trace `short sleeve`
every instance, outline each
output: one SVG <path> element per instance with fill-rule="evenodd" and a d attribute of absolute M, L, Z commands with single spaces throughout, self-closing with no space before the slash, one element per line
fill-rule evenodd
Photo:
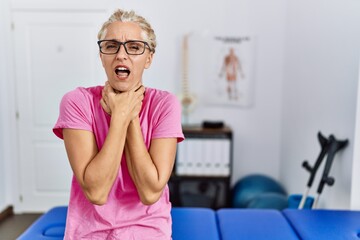
<path fill-rule="evenodd" d="M 181 120 L 181 106 L 178 100 L 175 95 L 168 93 L 161 103 L 162 104 L 161 111 L 159 118 L 153 132 L 153 138 L 168 138 L 172 137 L 177 138 L 177 141 L 180 142 L 184 140 L 184 136 L 182 131 Z"/>
<path fill-rule="evenodd" d="M 53 129 L 54 134 L 60 138 L 63 139 L 62 129 L 67 128 L 92 131 L 91 116 L 91 105 L 89 99 L 81 88 L 78 88 L 64 95 L 61 101 L 60 106 L 59 116 L 57 121 Z"/>

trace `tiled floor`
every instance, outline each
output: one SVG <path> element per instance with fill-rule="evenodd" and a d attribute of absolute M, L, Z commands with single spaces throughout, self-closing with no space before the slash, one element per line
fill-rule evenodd
<path fill-rule="evenodd" d="M 17 214 L 9 217 L 5 220 L 2 222 L 0 222 L 0 240 L 14 240 L 30 226 L 41 214 Z"/>

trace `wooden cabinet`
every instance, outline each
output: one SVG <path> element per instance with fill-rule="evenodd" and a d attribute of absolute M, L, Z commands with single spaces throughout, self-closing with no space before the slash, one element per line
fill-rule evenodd
<path fill-rule="evenodd" d="M 233 146 L 232 135 L 232 131 L 229 127 L 217 128 L 205 128 L 198 126 L 183 126 L 183 131 L 186 139 L 178 145 L 178 149 L 175 166 L 169 184 L 173 206 L 196 207 L 209 207 L 215 209 L 230 206 L 230 185 L 232 169 L 232 150 Z"/>

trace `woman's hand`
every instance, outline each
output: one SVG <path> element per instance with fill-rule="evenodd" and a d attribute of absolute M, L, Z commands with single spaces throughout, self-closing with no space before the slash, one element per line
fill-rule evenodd
<path fill-rule="evenodd" d="M 141 85 L 141 81 L 137 84 L 131 89 L 128 91 L 119 93 L 112 88 L 107 81 L 102 91 L 102 98 L 100 101 L 101 106 L 103 107 L 104 111 L 111 115 L 116 114 L 120 114 L 120 115 L 129 117 L 130 121 L 139 115 L 142 105 L 142 101 L 144 97 L 145 87 Z"/>

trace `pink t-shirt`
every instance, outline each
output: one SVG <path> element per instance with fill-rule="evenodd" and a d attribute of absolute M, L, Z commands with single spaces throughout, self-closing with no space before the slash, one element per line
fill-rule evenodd
<path fill-rule="evenodd" d="M 135 186 L 129 174 L 126 164 L 125 155 L 123 155 L 118 175 L 109 194 L 107 203 L 101 206 L 95 205 L 88 201 L 74 175 L 72 180 L 71 191 L 64 239 L 96 239 L 154 240 L 171 239 L 171 228 L 172 222 L 170 213 L 171 205 L 169 198 L 169 188 L 166 186 L 159 200 L 150 206 L 142 204 L 139 197 Z M 78 88 L 66 94 L 63 98 L 60 105 L 60 114 L 57 122 L 54 127 L 53 131 L 59 138 L 63 138 L 62 133 L 63 128 L 87 130 L 93 132 L 99 149 L 103 146 L 109 128 L 110 116 L 102 108 L 100 104 L 102 86 L 86 88 Z M 145 144 L 149 150 L 151 140 L 157 138 L 177 138 L 180 143 L 184 138 L 181 126 L 181 107 L 176 97 L 168 92 L 150 88 L 146 88 L 145 96 L 140 114 L 141 128 Z"/>

